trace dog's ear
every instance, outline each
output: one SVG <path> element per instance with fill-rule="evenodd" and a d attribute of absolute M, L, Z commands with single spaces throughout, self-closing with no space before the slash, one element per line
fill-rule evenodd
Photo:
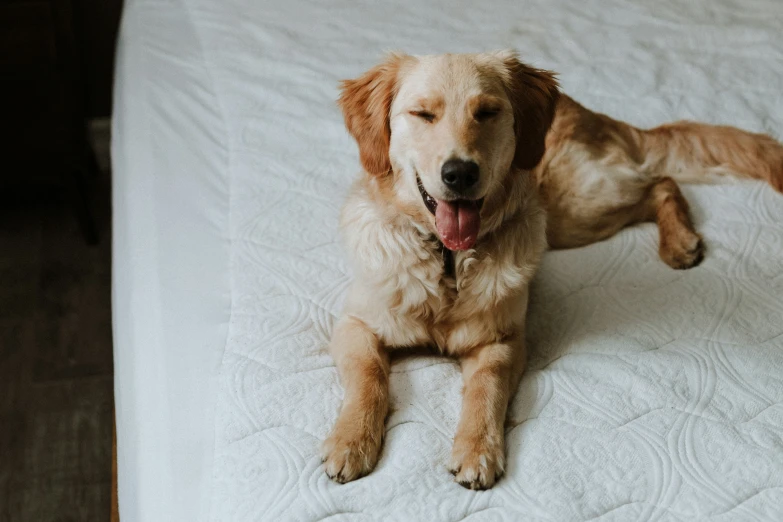
<path fill-rule="evenodd" d="M 507 92 L 514 111 L 514 124 L 516 140 L 516 148 L 512 166 L 523 169 L 532 169 L 539 163 L 545 153 L 545 139 L 554 117 L 556 105 L 559 95 L 558 85 L 554 73 L 534 68 L 520 62 L 514 51 L 501 51 L 495 55 L 502 60 L 505 70 L 505 79 Z"/>
<path fill-rule="evenodd" d="M 341 94 L 338 103 L 342 110 L 347 128 L 358 144 L 361 162 L 367 172 L 374 175 L 386 175 L 391 169 L 389 150 L 391 133 L 390 126 L 390 108 L 397 89 L 398 75 L 402 64 L 407 57 L 401 54 L 390 54 L 383 63 L 371 69 L 358 78 L 341 82 Z"/>

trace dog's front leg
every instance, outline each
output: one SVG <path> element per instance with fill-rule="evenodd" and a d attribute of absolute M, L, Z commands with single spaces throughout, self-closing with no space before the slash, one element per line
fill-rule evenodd
<path fill-rule="evenodd" d="M 475 349 L 461 359 L 464 386 L 462 412 L 455 437 L 449 469 L 456 477 L 456 482 L 465 487 L 473 490 L 490 488 L 503 473 L 505 464 L 504 426 L 508 403 L 517 386 L 526 362 L 526 355 L 522 335 L 510 342 L 488 344 Z"/>
<path fill-rule="evenodd" d="M 376 335 L 359 319 L 345 315 L 337 324 L 330 346 L 344 390 L 344 400 L 335 426 L 322 447 L 322 457 L 325 463 L 325 471 L 330 478 L 341 483 L 349 482 L 370 472 L 377 462 L 384 432 L 384 423 L 388 410 L 389 358 Z"/>

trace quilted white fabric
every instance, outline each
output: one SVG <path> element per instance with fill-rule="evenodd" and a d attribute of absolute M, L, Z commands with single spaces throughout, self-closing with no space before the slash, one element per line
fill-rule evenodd
<path fill-rule="evenodd" d="M 115 275 L 115 304 L 164 265 L 182 264 L 181 272 L 166 270 L 157 290 L 116 312 L 119 434 L 123 520 L 304 521 L 329 520 L 720 521 L 783 520 L 783 197 L 761 182 L 684 189 L 709 250 L 702 265 L 686 272 L 670 270 L 657 257 L 657 231 L 653 225 L 636 227 L 588 248 L 547 253 L 535 283 L 529 315 L 530 367 L 510 408 L 507 430 L 508 473 L 490 492 L 470 492 L 457 485 L 445 468 L 459 413 L 461 379 L 455 362 L 435 356 L 407 357 L 393 364 L 391 412 L 381 459 L 373 474 L 343 486 L 327 480 L 317 451 L 337 416 L 342 390 L 326 346 L 352 273 L 339 241 L 336 215 L 358 167 L 357 152 L 334 103 L 339 79 L 357 76 L 391 48 L 416 53 L 476 51 L 514 46 L 532 64 L 558 71 L 565 91 L 587 106 L 644 127 L 682 118 L 735 125 L 783 138 L 783 4 L 778 0 L 601 0 L 399 1 L 361 5 L 352 1 L 130 0 L 126 7 L 118 73 L 118 118 L 138 125 L 115 124 L 115 174 L 123 189 L 115 198 L 115 255 L 128 278 Z M 182 226 L 145 244 L 138 220 L 156 209 L 161 230 L 172 220 Z M 154 174 L 167 195 L 148 202 L 138 181 Z M 166 325 L 157 349 L 145 351 L 144 331 Z M 216 303 L 214 316 L 182 313 L 196 303 Z M 154 158 L 138 159 L 139 143 L 155 150 Z M 123 261 L 125 254 L 148 249 L 159 253 Z"/>

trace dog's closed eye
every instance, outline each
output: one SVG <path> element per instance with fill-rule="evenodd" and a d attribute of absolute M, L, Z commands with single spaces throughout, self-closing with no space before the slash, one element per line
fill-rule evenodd
<path fill-rule="evenodd" d="M 500 109 L 495 107 L 482 107 L 475 112 L 473 116 L 475 120 L 479 121 L 483 121 L 488 120 L 492 118 L 497 115 L 500 111 Z"/>
<path fill-rule="evenodd" d="M 435 115 L 429 111 L 423 110 L 413 110 L 408 113 L 419 118 L 427 122 L 428 123 L 432 123 L 435 119 Z"/>
<path fill-rule="evenodd" d="M 469 103 L 469 110 L 474 120 L 480 122 L 490 120 L 499 114 L 502 110 L 504 106 L 503 101 L 494 96 L 488 95 L 480 95 L 471 99 Z"/>

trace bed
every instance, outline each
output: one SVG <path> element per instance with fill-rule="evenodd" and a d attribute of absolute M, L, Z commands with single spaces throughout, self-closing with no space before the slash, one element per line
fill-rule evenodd
<path fill-rule="evenodd" d="M 407 357 L 394 362 L 386 440 L 379 466 L 370 476 L 342 486 L 326 479 L 317 450 L 335 420 L 343 393 L 326 346 L 352 273 L 336 232 L 338 210 L 360 163 L 335 103 L 338 80 L 357 76 L 392 48 L 414 53 L 459 52 L 515 47 L 527 62 L 557 71 L 564 90 L 586 106 L 643 127 L 681 118 L 731 124 L 783 138 L 783 3 L 776 0 L 534 0 L 398 2 L 201 0 L 126 0 L 117 56 L 113 126 L 113 299 L 116 415 L 120 518 L 129 521 L 502 520 L 526 521 L 585 520 L 783 520 L 783 197 L 761 182 L 685 188 L 709 251 L 702 266 L 683 272 L 670 269 L 658 259 L 655 226 L 639 226 L 587 248 L 547 253 L 535 282 L 529 316 L 530 367 L 510 408 L 507 426 L 507 476 L 488 492 L 470 492 L 455 484 L 445 468 L 459 410 L 461 380 L 455 362 L 432 356 Z"/>

